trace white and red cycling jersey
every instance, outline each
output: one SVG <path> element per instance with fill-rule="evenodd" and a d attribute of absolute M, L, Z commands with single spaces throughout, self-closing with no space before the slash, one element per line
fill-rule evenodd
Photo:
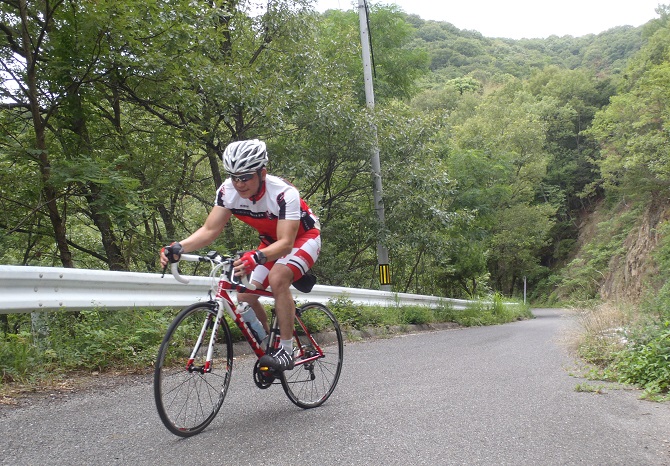
<path fill-rule="evenodd" d="M 271 175 L 267 175 L 261 188 L 261 192 L 248 199 L 242 198 L 235 189 L 231 180 L 227 179 L 217 190 L 215 205 L 230 209 L 233 215 L 257 230 L 262 240 L 272 242 L 276 241 L 276 230 L 278 220 L 300 220 L 300 225 L 297 235 L 298 239 L 312 229 L 320 230 L 319 221 L 307 204 L 300 196 L 296 187 L 281 178 Z"/>
<path fill-rule="evenodd" d="M 277 240 L 277 224 L 279 220 L 299 220 L 300 224 L 292 253 L 276 261 L 290 266 L 293 270 L 296 279 L 306 273 L 317 259 L 321 245 L 319 220 L 304 200 L 300 198 L 297 188 L 281 178 L 271 175 L 267 175 L 259 193 L 248 199 L 242 198 L 236 191 L 230 178 L 226 179 L 216 192 L 215 205 L 226 208 L 231 210 L 234 216 L 258 231 L 262 244 L 269 245 Z M 254 275 L 263 274 L 262 270 L 271 268 L 272 264 L 268 264 L 269 267 L 256 267 Z M 266 276 L 258 277 L 258 282 L 263 282 Z"/>

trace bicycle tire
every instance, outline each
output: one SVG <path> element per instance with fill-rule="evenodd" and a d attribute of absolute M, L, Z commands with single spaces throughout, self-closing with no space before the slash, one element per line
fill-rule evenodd
<path fill-rule="evenodd" d="M 233 349 L 230 330 L 224 317 L 220 323 L 215 343 L 212 364 L 209 370 L 197 369 L 204 367 L 208 347 L 212 331 L 212 324 L 216 316 L 216 306 L 214 302 L 194 304 L 182 310 L 169 326 L 158 351 L 154 374 L 154 394 L 156 405 L 160 418 L 169 431 L 178 436 L 187 437 L 198 434 L 210 424 L 221 408 L 229 386 L 233 364 Z M 191 353 L 207 319 L 211 322 L 205 330 L 205 334 L 190 370 L 187 367 Z"/>
<path fill-rule="evenodd" d="M 307 409 L 320 406 L 329 398 L 338 382 L 342 368 L 343 358 L 343 340 L 340 326 L 332 312 L 324 305 L 317 303 L 308 303 L 297 309 L 296 314 L 294 339 L 301 348 L 296 348 L 301 352 L 295 359 L 296 364 L 293 370 L 283 372 L 280 377 L 282 386 L 288 398 L 297 406 Z M 303 362 L 316 355 L 317 351 L 310 339 L 310 334 L 324 354 L 309 362 Z M 309 335 L 304 331 L 306 327 Z"/>

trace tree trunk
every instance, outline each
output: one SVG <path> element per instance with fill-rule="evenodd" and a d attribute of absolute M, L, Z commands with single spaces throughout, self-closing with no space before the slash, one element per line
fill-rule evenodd
<path fill-rule="evenodd" d="M 207 155 L 209 160 L 211 172 L 212 172 L 215 189 L 219 188 L 223 182 L 223 180 L 219 166 L 219 157 L 218 152 L 213 149 L 208 149 Z"/>
<path fill-rule="evenodd" d="M 120 271 L 128 269 L 121 250 L 118 239 L 114 232 L 112 222 L 108 214 L 100 212 L 100 206 L 98 201 L 100 196 L 100 188 L 96 184 L 88 183 L 86 197 L 90 210 L 90 215 L 101 236 L 101 240 L 106 254 L 108 267 L 109 265 L 110 270 Z"/>
<path fill-rule="evenodd" d="M 72 256 L 67 243 L 65 219 L 60 213 L 57 201 L 59 195 L 50 182 L 51 168 L 46 143 L 46 122 L 42 117 L 38 96 L 35 57 L 39 56 L 38 52 L 31 49 L 32 40 L 28 30 L 29 21 L 26 0 L 20 0 L 19 7 L 22 23 L 21 28 L 24 58 L 26 62 L 26 78 L 27 92 L 35 135 L 35 147 L 39 152 L 39 167 L 41 176 L 42 192 L 44 196 L 44 201 L 48 211 L 60 260 L 64 267 L 74 268 Z M 35 41 L 36 45 L 41 41 Z M 45 28 L 50 26 L 46 23 Z"/>
<path fill-rule="evenodd" d="M 100 234 L 102 243 L 106 254 L 108 267 L 112 270 L 127 270 L 127 265 L 124 260 L 121 247 L 114 230 L 113 222 L 109 215 L 104 210 L 105 206 L 101 199 L 103 195 L 103 189 L 99 184 L 92 182 L 81 182 L 81 186 L 89 208 L 89 214 Z M 93 157 L 93 146 L 88 131 L 87 115 L 82 103 L 80 88 L 76 80 L 72 79 L 73 84 L 68 87 L 66 101 L 71 112 L 70 128 L 78 137 L 82 147 L 81 156 L 86 157 Z M 117 126 L 117 131 L 121 129 Z"/>

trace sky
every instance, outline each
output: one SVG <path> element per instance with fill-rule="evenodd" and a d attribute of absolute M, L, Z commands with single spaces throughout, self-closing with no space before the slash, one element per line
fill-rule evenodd
<path fill-rule="evenodd" d="M 654 11 L 660 3 L 670 3 L 669 0 L 506 0 L 372 0 L 373 3 L 396 4 L 406 13 L 415 14 L 423 19 L 449 22 L 459 29 L 474 30 L 486 37 L 501 37 L 513 39 L 530 38 L 545 38 L 552 35 L 580 37 L 589 34 L 597 34 L 613 27 L 627 25 L 637 27 L 659 16 Z M 328 9 L 358 10 L 358 0 L 316 0 L 316 10 L 322 12 Z"/>

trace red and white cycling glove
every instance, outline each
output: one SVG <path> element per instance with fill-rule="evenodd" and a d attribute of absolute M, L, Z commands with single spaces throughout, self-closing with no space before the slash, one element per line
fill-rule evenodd
<path fill-rule="evenodd" d="M 254 251 L 248 251 L 243 254 L 239 259 L 242 263 L 244 265 L 245 271 L 248 274 L 252 272 L 257 265 L 262 265 L 267 262 L 267 258 L 263 252 L 259 250 Z"/>

